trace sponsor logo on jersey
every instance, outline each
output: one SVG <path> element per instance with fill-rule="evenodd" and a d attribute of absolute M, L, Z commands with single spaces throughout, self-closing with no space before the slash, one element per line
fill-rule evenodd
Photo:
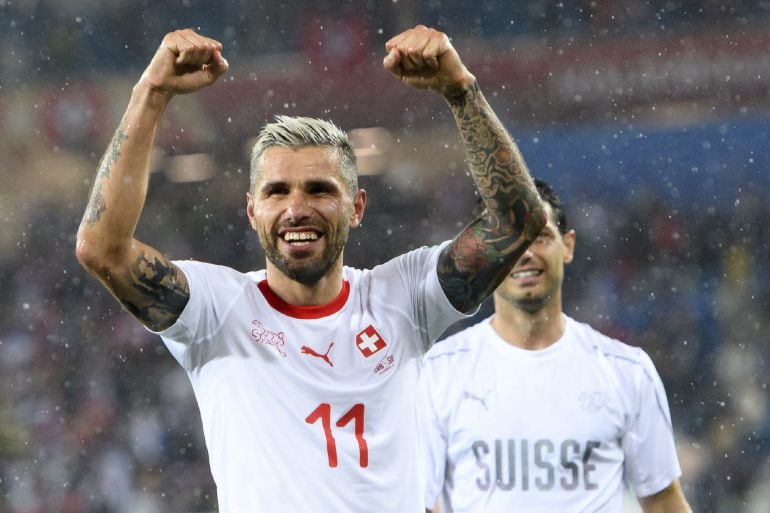
<path fill-rule="evenodd" d="M 488 390 L 483 396 L 472 393 L 473 392 L 463 391 L 462 400 L 466 400 L 466 399 L 477 402 L 483 406 L 485 410 L 488 410 L 486 400 L 492 390 Z"/>
<path fill-rule="evenodd" d="M 478 472 L 476 483 L 479 490 L 484 491 L 496 488 L 502 491 L 520 490 L 525 492 L 530 490 L 547 491 L 556 489 L 565 491 L 598 489 L 596 469 L 599 465 L 607 460 L 594 452 L 601 447 L 601 442 L 589 440 L 583 442 L 573 439 L 558 440 L 546 439 L 496 439 L 490 443 L 483 440 L 476 440 L 471 446 Z"/>
<path fill-rule="evenodd" d="M 379 374 L 383 374 L 390 369 L 395 365 L 395 356 L 389 354 L 380 360 L 373 370 L 374 373 Z"/>
<path fill-rule="evenodd" d="M 251 324 L 255 327 L 251 331 L 252 338 L 258 343 L 274 347 L 282 357 L 287 357 L 286 353 L 281 349 L 285 345 L 283 332 L 273 332 L 266 329 L 258 320 L 254 320 Z"/>
<path fill-rule="evenodd" d="M 387 343 L 375 329 L 372 325 L 370 325 L 356 335 L 356 345 L 364 357 L 368 358 L 381 350 L 387 346 Z"/>
<path fill-rule="evenodd" d="M 304 345 L 300 348 L 301 354 L 305 354 L 314 357 L 319 358 L 327 363 L 331 367 L 335 366 L 334 365 L 329 357 L 329 353 L 335 342 L 331 341 L 325 353 L 320 353 L 308 346 Z"/>

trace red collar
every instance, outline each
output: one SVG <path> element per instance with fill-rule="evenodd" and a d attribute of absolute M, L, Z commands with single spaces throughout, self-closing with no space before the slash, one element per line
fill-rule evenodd
<path fill-rule="evenodd" d="M 271 307 L 288 316 L 300 319 L 316 319 L 325 317 L 340 311 L 347 301 L 350 291 L 350 285 L 348 281 L 343 280 L 341 290 L 337 297 L 327 303 L 322 305 L 304 306 L 294 305 L 287 302 L 282 299 L 273 292 L 268 285 L 267 280 L 263 280 L 257 284 L 265 299 Z"/>

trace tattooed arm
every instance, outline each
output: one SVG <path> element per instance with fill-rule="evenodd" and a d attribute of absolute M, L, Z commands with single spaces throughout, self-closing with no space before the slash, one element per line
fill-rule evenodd
<path fill-rule="evenodd" d="M 189 288 L 184 274 L 161 253 L 133 237 L 146 197 L 149 172 L 149 162 L 156 131 L 167 103 L 176 94 L 191 92 L 211 84 L 227 70 L 227 63 L 221 55 L 221 45 L 190 30 L 180 30 L 167 35 L 134 89 L 125 113 L 100 165 L 78 233 L 76 250 L 78 259 L 84 267 L 98 278 L 137 319 L 153 330 L 161 330 L 173 324 L 186 304 L 189 296 Z"/>
<path fill-rule="evenodd" d="M 472 177 L 486 208 L 483 213 L 466 227 L 443 252 L 438 263 L 439 279 L 448 298 L 458 310 L 466 312 L 476 307 L 495 289 L 545 225 L 546 217 L 544 208 L 519 149 L 482 95 L 475 78 L 465 67 L 445 34 L 421 25 L 397 35 L 386 43 L 388 53 L 383 62 L 384 66 L 406 84 L 419 88 L 433 89 L 443 95 L 451 107 L 465 147 Z"/>

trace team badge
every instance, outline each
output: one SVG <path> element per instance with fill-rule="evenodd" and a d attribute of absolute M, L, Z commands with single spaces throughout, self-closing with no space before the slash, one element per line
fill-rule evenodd
<path fill-rule="evenodd" d="M 255 342 L 269 346 L 275 347 L 281 357 L 286 357 L 286 353 L 282 349 L 285 344 L 283 332 L 273 332 L 266 329 L 258 320 L 254 320 L 251 324 L 255 327 L 251 331 L 251 335 Z"/>
<path fill-rule="evenodd" d="M 370 325 L 356 335 L 356 345 L 364 357 L 367 358 L 378 352 L 387 346 L 387 343 L 375 329 L 372 325 Z"/>

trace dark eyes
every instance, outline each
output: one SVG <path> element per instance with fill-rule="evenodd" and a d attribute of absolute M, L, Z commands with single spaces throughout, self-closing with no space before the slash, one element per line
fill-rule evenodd
<path fill-rule="evenodd" d="M 270 197 L 278 195 L 283 195 L 288 194 L 289 190 L 288 187 L 284 186 L 280 184 L 272 184 L 266 186 L 262 188 L 262 193 L 263 197 Z"/>
<path fill-rule="evenodd" d="M 333 194 L 337 193 L 338 189 L 334 184 L 326 182 L 311 182 L 304 185 L 305 194 L 314 195 Z M 263 197 L 270 197 L 286 195 L 290 193 L 291 189 L 288 184 L 278 183 L 266 184 L 262 189 L 262 193 Z"/>
<path fill-rule="evenodd" d="M 308 194 L 324 194 L 336 192 L 336 188 L 330 184 L 326 183 L 313 183 L 308 185 L 307 190 Z"/>

